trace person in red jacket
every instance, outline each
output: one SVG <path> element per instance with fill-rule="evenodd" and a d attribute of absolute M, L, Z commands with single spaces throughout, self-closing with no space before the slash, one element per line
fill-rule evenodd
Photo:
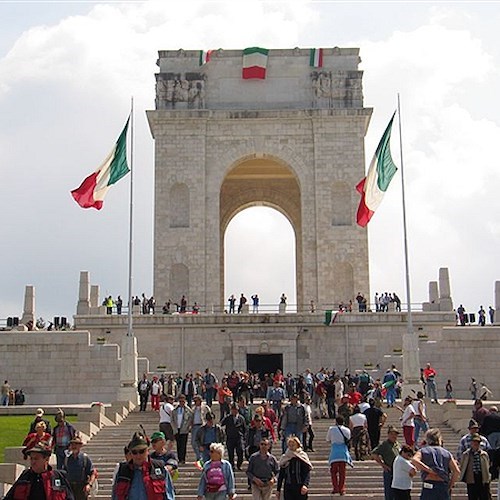
<path fill-rule="evenodd" d="M 19 477 L 10 489 L 3 500 L 9 500 L 43 498 L 47 500 L 74 500 L 74 495 L 63 471 L 53 469 L 49 464 L 52 449 L 48 443 L 41 442 L 25 452 L 29 455 L 30 461 L 30 468 L 23 471 Z"/>
<path fill-rule="evenodd" d="M 138 498 L 146 498 L 149 500 L 174 500 L 175 498 L 172 481 L 163 461 L 150 458 L 148 454 L 148 443 L 146 439 L 143 435 L 136 433 L 132 438 L 128 446 L 129 450 L 132 455 L 132 460 L 120 463 L 114 480 L 112 496 L 112 500 L 124 500 Z"/>
<path fill-rule="evenodd" d="M 35 425 L 35 432 L 30 432 L 27 436 L 23 442 L 24 449 L 23 450 L 23 455 L 26 460 L 28 457 L 27 451 L 35 446 L 42 441 L 50 445 L 52 438 L 51 434 L 46 431 L 46 423 L 42 420 Z"/>

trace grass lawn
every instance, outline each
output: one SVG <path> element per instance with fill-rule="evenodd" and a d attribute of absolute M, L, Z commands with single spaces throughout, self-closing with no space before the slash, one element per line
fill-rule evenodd
<path fill-rule="evenodd" d="M 28 433 L 31 423 L 34 419 L 34 415 L 25 415 L 21 416 L 0 416 L 0 434 L 1 438 L 0 445 L 0 463 L 4 463 L 4 448 L 16 446 L 21 446 Z M 68 416 L 67 420 L 72 423 L 77 421 L 77 416 Z M 51 425 L 56 425 L 52 416 L 48 416 L 48 419 Z"/>

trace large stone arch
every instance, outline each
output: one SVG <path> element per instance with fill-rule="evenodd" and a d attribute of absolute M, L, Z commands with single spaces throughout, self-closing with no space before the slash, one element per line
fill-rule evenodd
<path fill-rule="evenodd" d="M 219 226 L 220 234 L 219 238 L 220 246 L 220 290 L 221 303 L 224 303 L 224 260 L 225 256 L 224 241 L 224 235 L 229 223 L 236 214 L 243 210 L 252 206 L 268 206 L 281 212 L 289 221 L 295 233 L 296 275 L 297 298 L 300 306 L 303 294 L 302 271 L 302 214 L 301 191 L 297 177 L 290 167 L 282 160 L 272 155 L 262 154 L 260 155 L 247 155 L 232 164 L 232 168 L 226 170 L 226 174 L 221 184 L 219 202 L 220 219 Z"/>
<path fill-rule="evenodd" d="M 365 174 L 364 139 L 372 110 L 363 107 L 358 53 L 336 49 L 331 52 L 325 71 L 343 71 L 331 81 L 332 93 L 328 98 L 317 94 L 318 71 L 313 73 L 299 50 L 274 53 L 273 64 L 281 64 L 278 76 L 269 75 L 265 82 L 242 80 L 237 70 L 241 65 L 241 51 L 222 51 L 208 64 L 200 67 L 192 52 L 160 52 L 158 82 L 175 82 L 179 77 L 192 88 L 203 91 L 186 101 L 172 100 L 158 87 L 157 108 L 147 114 L 155 142 L 155 199 L 154 290 L 158 301 L 166 300 L 172 292 L 168 280 L 171 265 L 182 262 L 189 268 L 189 300 L 198 302 L 208 311 L 223 311 L 225 302 L 223 295 L 224 233 L 231 218 L 241 210 L 254 205 L 267 205 L 278 210 L 288 218 L 295 232 L 296 242 L 296 279 L 297 305 L 302 308 L 312 300 L 320 307 L 331 304 L 335 296 L 343 300 L 359 291 L 369 296 L 368 240 L 366 230 L 355 225 L 353 218 L 358 201 L 353 188 Z M 189 188 L 189 226 L 171 227 L 169 223 L 169 191 L 174 182 L 185 183 Z M 269 181 L 252 163 L 267 162 L 283 176 Z M 234 177 L 244 168 L 255 175 L 243 184 Z M 355 84 L 359 99 L 338 98 Z M 334 272 L 337 262 L 349 262 L 352 269 L 339 274 Z"/>

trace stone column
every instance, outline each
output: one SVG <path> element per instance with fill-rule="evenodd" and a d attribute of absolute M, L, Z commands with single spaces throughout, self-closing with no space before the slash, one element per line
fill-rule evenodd
<path fill-rule="evenodd" d="M 21 323 L 25 325 L 31 320 L 34 328 L 35 324 L 35 290 L 33 285 L 26 285 L 25 289 L 25 293 L 23 314 L 21 319 Z"/>
<path fill-rule="evenodd" d="M 440 305 L 439 290 L 437 281 L 430 281 L 429 284 L 429 294 L 430 310 L 433 311 L 439 311 Z"/>
<path fill-rule="evenodd" d="M 97 285 L 91 285 L 90 292 L 90 307 L 92 308 L 99 307 L 99 286 Z"/>
<path fill-rule="evenodd" d="M 117 401 L 131 401 L 137 405 L 138 401 L 137 382 L 138 378 L 137 357 L 138 359 L 137 344 L 137 340 L 135 336 L 123 336 L 121 347 L 120 384 L 120 387 L 117 392 Z"/>
<path fill-rule="evenodd" d="M 97 314 L 101 314 L 102 312 L 102 308 L 100 303 L 99 294 L 99 285 L 91 285 L 90 292 L 90 314 L 96 315 Z M 105 307 L 104 310 L 105 312 Z"/>
<path fill-rule="evenodd" d="M 453 303 L 451 298 L 450 285 L 449 273 L 448 268 L 439 268 L 439 289 L 440 295 L 439 304 L 440 304 L 439 311 L 453 311 Z"/>
<path fill-rule="evenodd" d="M 88 315 L 90 312 L 90 292 L 89 271 L 80 271 L 79 292 L 79 298 L 77 306 L 77 315 Z"/>
<path fill-rule="evenodd" d="M 414 397 L 414 392 L 422 391 L 422 385 L 420 379 L 420 364 L 418 340 L 418 334 L 415 332 L 411 333 L 407 332 L 403 334 L 403 347 L 402 351 L 403 357 L 403 377 L 404 383 L 402 387 L 402 399 L 408 395 Z"/>
<path fill-rule="evenodd" d="M 500 281 L 495 281 L 495 311 L 494 324 L 498 324 L 500 323 L 499 318 L 500 320 Z"/>

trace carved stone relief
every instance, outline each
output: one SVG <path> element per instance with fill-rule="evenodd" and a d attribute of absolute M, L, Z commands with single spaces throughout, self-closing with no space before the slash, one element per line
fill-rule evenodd
<path fill-rule="evenodd" d="M 196 73 L 174 74 L 176 73 L 161 73 L 156 75 L 157 80 L 156 87 L 156 109 L 173 109 L 177 108 L 184 109 L 205 109 L 205 86 L 206 76 L 202 74 Z"/>
<path fill-rule="evenodd" d="M 311 83 L 313 107 L 320 108 L 328 108 L 351 107 L 354 101 L 358 101 L 362 102 L 362 72 L 358 71 L 329 71 L 325 69 L 311 72 Z"/>

